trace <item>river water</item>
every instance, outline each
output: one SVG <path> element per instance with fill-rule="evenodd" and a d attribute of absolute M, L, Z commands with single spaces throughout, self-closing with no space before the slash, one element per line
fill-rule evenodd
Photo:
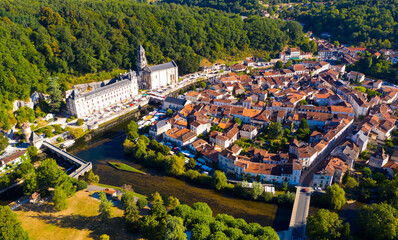
<path fill-rule="evenodd" d="M 264 226 L 272 226 L 276 230 L 286 230 L 290 221 L 291 209 L 284 208 L 262 202 L 250 201 L 237 198 L 224 193 L 194 185 L 177 178 L 168 176 L 163 173 L 151 168 L 145 168 L 141 165 L 132 162 L 127 160 L 124 154 L 122 144 L 126 136 L 124 132 L 125 127 L 130 119 L 126 119 L 99 133 L 94 132 L 86 137 L 87 138 L 76 142 L 76 146 L 69 150 L 79 157 L 93 163 L 93 169 L 94 173 L 100 176 L 100 183 L 118 186 L 125 184 L 131 185 L 136 193 L 147 195 L 157 191 L 164 197 L 171 196 L 175 196 L 183 203 L 191 205 L 196 202 L 206 202 L 211 208 L 215 214 L 221 213 L 225 213 L 244 219 L 249 222 L 257 222 Z M 122 171 L 117 170 L 109 165 L 108 162 L 120 162 L 130 165 L 147 173 L 146 175 Z"/>

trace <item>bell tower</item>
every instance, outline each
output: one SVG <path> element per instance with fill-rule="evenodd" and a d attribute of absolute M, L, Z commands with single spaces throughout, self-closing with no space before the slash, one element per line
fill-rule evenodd
<path fill-rule="evenodd" d="M 137 63 L 136 61 L 137 68 L 138 72 L 139 71 L 146 67 L 147 66 L 147 62 L 145 54 L 145 50 L 140 43 L 138 50 L 137 51 Z"/>

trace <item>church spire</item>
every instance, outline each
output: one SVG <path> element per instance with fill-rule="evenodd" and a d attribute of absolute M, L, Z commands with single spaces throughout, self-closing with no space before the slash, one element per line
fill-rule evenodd
<path fill-rule="evenodd" d="M 136 61 L 137 66 L 137 70 L 141 70 L 147 66 L 147 62 L 145 54 L 145 50 L 140 43 L 138 50 L 137 51 L 137 63 Z"/>

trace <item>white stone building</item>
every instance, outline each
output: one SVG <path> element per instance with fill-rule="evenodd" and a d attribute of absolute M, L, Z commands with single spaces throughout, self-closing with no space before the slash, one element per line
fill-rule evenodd
<path fill-rule="evenodd" d="M 139 84 L 140 88 L 152 89 L 156 89 L 167 86 L 171 84 L 174 84 L 178 82 L 178 68 L 177 64 L 173 61 L 167 63 L 151 66 L 148 67 L 144 49 L 140 44 L 137 54 L 138 54 L 137 61 L 137 67 L 139 75 Z"/>
<path fill-rule="evenodd" d="M 149 66 L 148 67 L 144 48 L 140 45 L 138 49 L 137 66 L 138 71 L 131 71 L 123 75 L 121 75 L 116 79 L 110 81 L 106 84 L 95 84 L 89 85 L 86 89 L 82 90 L 75 89 L 71 91 L 71 94 L 67 94 L 67 98 L 66 100 L 68 113 L 76 116 L 79 118 L 87 117 L 104 109 L 129 100 L 138 94 L 139 88 L 155 89 L 167 86 L 178 82 L 178 67 L 174 61 L 154 66 Z"/>
<path fill-rule="evenodd" d="M 89 90 L 89 87 L 85 92 L 77 90 L 79 89 L 74 89 L 66 100 L 67 108 L 68 113 L 75 116 L 79 118 L 87 117 L 99 112 L 104 109 L 119 104 L 123 103 L 132 98 L 138 94 L 138 80 L 137 76 L 135 72 L 130 71 L 128 74 L 122 75 L 117 79 L 111 81 L 107 84 L 99 87 L 95 89 Z"/>

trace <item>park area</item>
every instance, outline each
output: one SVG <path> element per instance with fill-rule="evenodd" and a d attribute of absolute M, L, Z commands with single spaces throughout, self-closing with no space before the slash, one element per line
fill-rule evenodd
<path fill-rule="evenodd" d="M 52 203 L 46 202 L 40 206 L 27 203 L 14 212 L 17 214 L 18 219 L 22 222 L 23 228 L 29 232 L 31 239 L 40 240 L 55 239 L 59 240 L 68 239 L 80 240 L 93 239 L 98 240 L 103 233 L 109 235 L 111 240 L 118 239 L 137 239 L 137 237 L 127 232 L 124 227 L 123 216 L 122 204 L 119 203 L 117 206 L 113 206 L 113 217 L 109 223 L 101 223 L 98 210 L 100 201 L 92 196 L 94 192 L 82 191 L 78 191 L 75 195 L 68 199 L 68 209 L 59 212 L 55 210 Z"/>

